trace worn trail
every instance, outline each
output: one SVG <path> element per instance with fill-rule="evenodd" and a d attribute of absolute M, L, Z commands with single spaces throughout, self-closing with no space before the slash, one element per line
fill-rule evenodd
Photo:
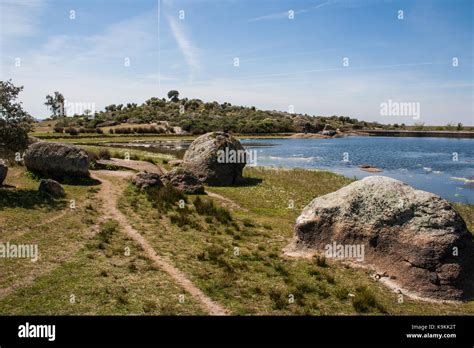
<path fill-rule="evenodd" d="M 104 203 L 104 209 L 107 214 L 118 222 L 129 236 L 135 240 L 143 249 L 149 258 L 161 269 L 167 273 L 185 290 L 201 303 L 203 308 L 212 315 L 225 315 L 229 312 L 219 304 L 215 302 L 201 291 L 185 274 L 175 267 L 167 260 L 161 256 L 159 256 L 147 240 L 136 230 L 130 225 L 125 215 L 123 215 L 117 207 L 117 201 L 123 189 L 123 185 L 114 185 L 106 178 L 116 176 L 124 178 L 130 176 L 130 173 L 105 171 L 95 171 L 92 176 L 101 181 L 103 186 L 99 194 Z"/>

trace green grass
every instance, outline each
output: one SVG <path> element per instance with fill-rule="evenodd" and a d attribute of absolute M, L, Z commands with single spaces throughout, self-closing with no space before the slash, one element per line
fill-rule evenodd
<path fill-rule="evenodd" d="M 0 300 L 0 314 L 13 315 L 172 315 L 204 314 L 196 301 L 189 296 L 147 258 L 141 249 L 121 231 L 115 221 L 109 219 L 101 227 L 99 234 L 88 243 L 70 259 L 49 273 L 39 277 L 31 286 L 23 288 Z M 186 294 L 184 303 L 179 302 L 181 294 Z"/>
<path fill-rule="evenodd" d="M 131 160 L 139 160 L 146 161 L 157 164 L 167 164 L 169 160 L 175 159 L 172 155 L 157 153 L 152 153 L 141 150 L 131 149 L 120 149 L 102 146 L 80 145 L 80 147 L 87 151 L 91 152 L 99 156 L 101 152 L 108 151 L 111 157 L 114 158 L 125 159 L 127 154 Z"/>
<path fill-rule="evenodd" d="M 352 180 L 330 173 L 304 170 L 279 170 L 259 168 L 246 168 L 245 175 L 253 185 L 234 187 L 213 187 L 208 189 L 229 198 L 250 211 L 232 210 L 233 225 L 228 226 L 199 213 L 208 209 L 198 208 L 207 198 L 201 197 L 189 203 L 188 219 L 200 227 L 196 228 L 189 224 L 183 228 L 170 221 L 170 215 L 176 212 L 159 212 L 151 206 L 145 195 L 131 188 L 127 189 L 120 202 L 120 210 L 129 217 L 131 222 L 160 253 L 168 257 L 212 298 L 227 307 L 235 314 L 331 315 L 384 314 L 445 314 L 474 313 L 474 302 L 459 304 L 435 304 L 416 301 L 406 298 L 399 304 L 397 295 L 378 282 L 374 281 L 367 270 L 346 267 L 337 262 L 317 257 L 311 260 L 284 257 L 283 250 L 293 238 L 293 224 L 301 209 L 315 197 L 338 189 Z M 293 208 L 289 208 L 289 199 L 293 200 Z"/>
<path fill-rule="evenodd" d="M 0 189 L 0 223 L 1 229 L 0 242 L 14 244 L 37 244 L 40 256 L 37 262 L 26 259 L 0 259 L 0 315 L 25 315 L 96 314 L 100 315 L 121 314 L 169 315 L 192 314 L 204 314 L 198 304 L 187 294 L 184 303 L 179 303 L 179 296 L 186 293 L 169 276 L 158 269 L 145 255 L 141 248 L 128 238 L 115 221 L 109 220 L 98 223 L 101 217 L 99 201 L 95 198 L 99 188 L 95 186 L 64 185 L 68 197 L 62 200 L 42 200 L 36 193 L 38 182 L 34 177 L 27 175 L 23 167 L 10 167 L 6 182 L 9 186 Z M 76 209 L 70 209 L 71 199 L 75 201 Z"/>
<path fill-rule="evenodd" d="M 144 192 L 129 185 L 120 200 L 119 207 L 133 225 L 150 243 L 159 254 L 167 258 L 209 296 L 235 314 L 329 315 L 392 314 L 474 314 L 474 301 L 458 304 L 435 304 L 406 299 L 400 303 L 397 295 L 369 276 L 369 271 L 347 267 L 338 262 L 319 257 L 311 259 L 297 259 L 286 257 L 283 251 L 293 237 L 293 225 L 302 208 L 315 197 L 334 191 L 352 181 L 346 178 L 326 172 L 302 170 L 280 170 L 260 168 L 246 168 L 244 174 L 248 178 L 245 186 L 206 188 L 231 200 L 247 210 L 222 208 L 218 200 L 204 196 L 186 196 L 169 189 Z M 37 263 L 22 259 L 0 259 L 0 314 L 205 314 L 189 295 L 184 303 L 178 303 L 179 295 L 185 293 L 167 275 L 155 267 L 138 245 L 128 238 L 115 220 L 103 220 L 97 193 L 100 186 L 64 185 L 67 195 L 64 199 L 46 200 L 35 193 L 39 184 L 36 177 L 26 175 L 24 167 L 11 167 L 6 183 L 9 187 L 0 189 L 0 241 L 39 245 L 40 259 Z M 474 206 L 454 204 L 472 230 L 474 223 Z M 1 294 L 14 286 L 15 290 L 5 296 Z M 76 209 L 70 209 L 71 199 L 76 203 Z M 71 304 L 71 294 L 76 300 Z M 59 216 L 54 222 L 47 222 Z"/>
<path fill-rule="evenodd" d="M 215 218 L 219 222 L 223 224 L 228 224 L 232 221 L 232 217 L 230 213 L 227 209 L 220 207 L 216 206 L 212 200 L 204 199 L 198 197 L 192 202 L 198 214 L 208 216 L 206 217 Z"/>

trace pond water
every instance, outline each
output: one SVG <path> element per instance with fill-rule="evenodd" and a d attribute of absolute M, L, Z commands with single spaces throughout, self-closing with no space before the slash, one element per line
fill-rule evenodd
<path fill-rule="evenodd" d="M 345 138 L 322 139 L 241 139 L 244 146 L 249 150 L 255 150 L 257 155 L 257 165 L 293 168 L 292 167 L 327 170 L 351 177 L 362 178 L 371 175 L 383 175 L 400 180 L 416 188 L 435 193 L 451 201 L 474 204 L 474 139 L 428 138 L 388 137 L 343 137 Z M 382 169 L 382 173 L 367 173 L 358 167 L 366 164 Z"/>
<path fill-rule="evenodd" d="M 474 139 L 434 138 L 394 137 L 344 137 L 331 139 L 293 139 L 289 138 L 255 139 L 240 139 L 246 150 L 256 150 L 256 164 L 260 166 L 269 166 L 291 168 L 323 169 L 351 177 L 361 178 L 371 175 L 384 175 L 400 180 L 416 188 L 435 193 L 451 201 L 474 204 Z M 136 141 L 131 143 L 107 144 L 113 147 L 135 148 L 153 152 L 169 153 L 181 157 L 192 141 Z M 359 165 L 370 165 L 381 169 L 382 173 L 368 173 L 360 169 Z"/>

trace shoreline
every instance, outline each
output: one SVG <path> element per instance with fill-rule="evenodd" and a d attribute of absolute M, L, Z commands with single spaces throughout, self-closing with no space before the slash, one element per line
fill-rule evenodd
<path fill-rule="evenodd" d="M 359 130 L 361 131 L 339 132 L 333 136 L 323 135 L 319 133 L 268 133 L 256 134 L 236 133 L 232 135 L 239 138 L 255 138 L 253 139 L 263 138 L 318 139 L 328 139 L 352 136 L 383 136 L 388 137 L 443 138 L 451 138 L 474 139 L 474 132 L 466 131 L 423 131 L 401 130 Z M 63 134 L 47 133 L 36 133 L 32 132 L 30 136 L 46 140 L 58 140 L 62 139 L 69 140 L 94 139 L 99 139 L 103 140 L 108 139 L 121 139 L 126 138 L 130 139 L 141 138 L 153 138 L 149 140 L 193 140 L 200 135 L 182 134 L 165 134 L 161 135 L 153 134 L 131 134 L 121 135 L 99 134 L 91 134 L 72 136 Z"/>

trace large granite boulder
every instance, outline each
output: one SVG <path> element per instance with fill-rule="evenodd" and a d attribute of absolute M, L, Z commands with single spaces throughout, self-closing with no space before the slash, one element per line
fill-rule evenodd
<path fill-rule="evenodd" d="M 0 186 L 4 184 L 3 183 L 6 178 L 8 171 L 8 167 L 4 161 L 2 160 L 0 160 Z"/>
<path fill-rule="evenodd" d="M 355 246 L 364 251 L 363 260 L 357 260 L 386 276 L 402 288 L 424 297 L 457 300 L 471 298 L 473 294 L 473 276 L 474 254 L 472 236 L 462 218 L 447 201 L 431 193 L 415 189 L 397 180 L 380 176 L 371 176 L 351 184 L 337 191 L 315 199 L 306 206 L 296 222 L 295 231 L 294 251 L 327 251 L 333 249 L 333 256 L 350 258 L 355 255 L 344 255 L 344 251 Z M 335 245 L 342 253 L 335 255 Z"/>
<path fill-rule="evenodd" d="M 211 132 L 203 135 L 195 139 L 186 152 L 183 160 L 182 167 L 190 171 L 203 183 L 216 186 L 225 186 L 237 183 L 242 177 L 242 171 L 246 163 L 245 151 L 240 142 L 229 134 L 222 132 Z"/>
<path fill-rule="evenodd" d="M 46 176 L 55 178 L 72 177 L 85 177 L 89 176 L 89 160 L 87 152 L 78 147 L 73 145 L 47 142 L 37 142 L 30 145 L 24 157 L 24 162 L 28 170 L 39 173 Z"/>
<path fill-rule="evenodd" d="M 156 173 L 144 172 L 140 172 L 136 174 L 135 174 L 133 178 L 132 179 L 132 184 L 141 189 L 146 189 L 152 187 L 163 187 L 164 185 L 161 179 L 160 174 Z"/>
<path fill-rule="evenodd" d="M 201 183 L 192 172 L 183 168 L 174 168 L 173 170 L 169 171 L 161 176 L 162 181 L 166 185 L 171 185 L 187 194 L 204 194 L 204 187 Z"/>
<path fill-rule="evenodd" d="M 60 198 L 65 197 L 66 193 L 62 186 L 56 181 L 51 179 L 41 179 L 38 191 L 42 193 L 46 194 L 55 198 Z"/>

